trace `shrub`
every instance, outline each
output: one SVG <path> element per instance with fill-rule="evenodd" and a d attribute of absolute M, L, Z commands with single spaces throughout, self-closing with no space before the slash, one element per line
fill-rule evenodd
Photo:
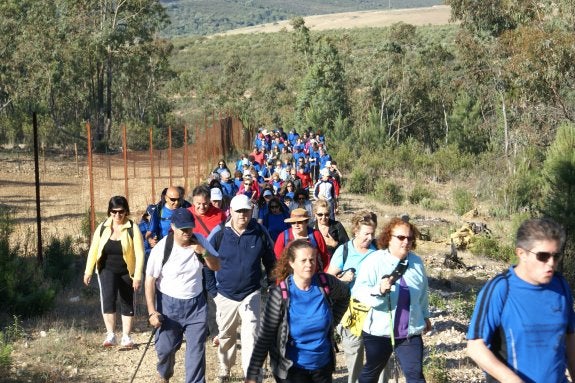
<path fill-rule="evenodd" d="M 445 356 L 440 355 L 437 350 L 432 346 L 428 357 L 424 363 L 423 370 L 427 381 L 431 383 L 448 383 L 449 381 L 447 362 Z"/>
<path fill-rule="evenodd" d="M 53 238 L 47 247 L 44 251 L 44 275 L 51 280 L 57 283 L 62 288 L 68 286 L 75 276 L 75 261 L 76 257 L 72 247 L 72 241 L 71 237 L 67 237 L 61 240 L 57 238 Z"/>
<path fill-rule="evenodd" d="M 8 211 L 4 209 L 0 209 L 0 252 L 0 306 L 4 315 L 21 315 L 25 317 L 42 314 L 52 307 L 55 296 L 55 291 L 51 285 L 50 281 L 45 279 L 43 273 L 38 271 L 38 266 L 36 258 L 19 256 L 17 248 L 11 249 L 9 245 L 9 235 L 12 231 L 13 222 Z"/>
<path fill-rule="evenodd" d="M 448 207 L 446 202 L 430 198 L 424 197 L 420 202 L 420 206 L 424 208 L 425 209 L 433 211 L 440 211 L 444 210 Z"/>
<path fill-rule="evenodd" d="M 513 249 L 508 246 L 500 246 L 497 240 L 484 236 L 480 236 L 478 235 L 471 238 L 468 248 L 471 253 L 475 255 L 481 255 L 491 259 L 496 260 L 507 262 L 511 261 L 513 254 Z"/>
<path fill-rule="evenodd" d="M 402 187 L 391 181 L 388 181 L 384 179 L 381 179 L 376 182 L 374 194 L 377 199 L 386 204 L 393 205 L 401 205 L 404 199 L 404 196 L 402 192 Z"/>
<path fill-rule="evenodd" d="M 433 198 L 433 193 L 430 191 L 425 187 L 421 185 L 416 185 L 408 196 L 408 200 L 411 204 L 416 205 L 420 203 L 424 198 L 429 198 L 427 199 Z"/>
<path fill-rule="evenodd" d="M 373 178 L 365 170 L 356 168 L 351 173 L 348 180 L 347 185 L 349 192 L 354 193 L 365 194 L 369 193 L 373 191 Z"/>
<path fill-rule="evenodd" d="M 455 212 L 459 215 L 463 215 L 464 214 L 473 208 L 473 198 L 470 192 L 464 189 L 459 188 L 455 188 L 452 193 L 453 200 L 454 204 L 454 208 Z"/>

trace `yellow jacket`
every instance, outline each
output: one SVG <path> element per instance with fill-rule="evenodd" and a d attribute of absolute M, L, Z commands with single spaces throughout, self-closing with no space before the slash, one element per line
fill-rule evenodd
<path fill-rule="evenodd" d="M 142 280 L 144 260 L 144 251 L 143 238 L 138 226 L 132 220 L 127 220 L 121 227 L 121 234 L 120 238 L 123 256 L 130 276 L 133 280 Z M 108 216 L 108 219 L 97 227 L 93 235 L 92 242 L 89 251 L 85 271 L 85 275 L 92 275 L 94 268 L 98 272 L 96 265 L 101 256 L 105 244 L 109 239 L 112 233 L 111 227 L 113 218 Z M 132 227 L 133 234 L 133 238 L 129 235 L 128 228 Z M 102 225 L 105 227 L 100 237 L 100 234 Z"/>

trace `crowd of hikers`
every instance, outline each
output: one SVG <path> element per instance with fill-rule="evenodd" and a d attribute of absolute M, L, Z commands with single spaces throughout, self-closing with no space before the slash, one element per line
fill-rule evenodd
<path fill-rule="evenodd" d="M 174 375 L 175 356 L 185 338 L 185 382 L 206 382 L 206 344 L 217 347 L 219 382 L 231 381 L 237 353 L 241 347 L 241 369 L 245 382 L 262 382 L 267 370 L 278 383 L 332 382 L 337 348 L 343 348 L 349 383 L 385 382 L 392 376 L 391 359 L 409 382 L 425 382 L 423 370 L 424 350 L 423 335 L 431 330 L 427 276 L 422 259 L 414 253 L 420 233 L 407 214 L 389 219 L 378 231 L 378 216 L 367 210 L 354 211 L 349 229 L 337 220 L 342 174 L 329 154 L 325 137 L 317 131 L 259 130 L 252 151 L 241 156 L 231 167 L 222 158 L 205 182 L 193 189 L 187 199 L 183 187 L 169 186 L 162 191 L 159 202 L 148 206 L 138 223 L 129 219 L 130 209 L 125 196 L 114 196 L 108 201 L 108 218 L 95 229 L 86 264 L 84 282 L 89 285 L 93 272 L 97 272 L 106 336 L 102 346 L 133 347 L 134 294 L 144 286 L 149 323 L 154 327 L 158 382 L 168 382 Z M 469 354 L 492 380 L 510 382 L 567 382 L 565 370 L 575 373 L 575 316 L 570 288 L 555 270 L 566 238 L 563 229 L 550 219 L 526 220 L 517 233 L 516 253 L 520 262 L 487 284 L 480 294 L 468 335 Z M 115 325 L 118 301 L 122 324 L 121 342 L 116 340 Z"/>

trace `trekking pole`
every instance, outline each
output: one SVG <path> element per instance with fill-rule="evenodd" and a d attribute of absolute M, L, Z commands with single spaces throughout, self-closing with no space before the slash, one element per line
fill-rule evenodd
<path fill-rule="evenodd" d="M 149 347 L 151 342 L 159 327 L 154 327 L 148 340 L 146 346 L 138 364 L 134 372 L 130 381 L 130 383 L 133 383 L 139 369 L 146 353 Z M 163 319 L 163 317 L 159 314 L 158 314 L 158 318 L 161 323 Z"/>

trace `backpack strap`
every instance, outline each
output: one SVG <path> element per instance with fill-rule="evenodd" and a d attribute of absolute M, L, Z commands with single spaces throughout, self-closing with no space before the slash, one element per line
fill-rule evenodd
<path fill-rule="evenodd" d="M 343 264 L 342 269 L 345 269 L 345 265 L 348 255 L 349 251 L 349 247 L 348 245 L 349 241 L 343 244 Z"/>
<path fill-rule="evenodd" d="M 314 231 L 313 230 L 308 233 L 308 239 L 311 245 L 316 249 L 318 249 L 318 244 L 316 239 L 314 235 Z"/>
<path fill-rule="evenodd" d="M 169 232 L 167 236 L 165 245 L 164 249 L 164 253 L 162 263 L 162 267 L 167 262 L 171 254 L 173 248 L 174 240 L 174 236 L 173 232 Z"/>

